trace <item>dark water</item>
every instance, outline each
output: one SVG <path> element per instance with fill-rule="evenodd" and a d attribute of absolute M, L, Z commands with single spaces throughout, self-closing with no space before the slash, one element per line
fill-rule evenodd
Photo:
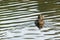
<path fill-rule="evenodd" d="M 9 1 L 5 0 L 6 1 L 1 1 L 0 4 L 0 40 L 60 40 L 60 2 L 56 0 L 55 2 L 54 0 L 48 1 L 43 1 L 45 0 L 39 1 L 26 1 L 12 0 Z M 36 27 L 34 23 L 37 18 L 37 14 L 38 15 L 41 14 L 45 16 L 44 20 L 45 18 L 44 22 L 45 20 L 45 23 L 44 28 L 43 28 L 40 30 Z"/>

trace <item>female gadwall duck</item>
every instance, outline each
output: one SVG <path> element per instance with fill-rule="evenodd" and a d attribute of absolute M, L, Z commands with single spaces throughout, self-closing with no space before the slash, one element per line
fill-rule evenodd
<path fill-rule="evenodd" d="M 38 15 L 38 19 L 35 21 L 35 25 L 40 29 L 44 26 L 44 16 L 42 15 Z"/>

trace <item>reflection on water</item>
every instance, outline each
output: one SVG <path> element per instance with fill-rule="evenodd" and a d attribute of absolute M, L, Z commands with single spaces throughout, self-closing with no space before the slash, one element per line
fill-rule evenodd
<path fill-rule="evenodd" d="M 1 1 L 0 6 L 0 40 L 30 40 L 28 39 L 33 40 L 41 40 L 39 39 L 44 40 L 59 40 L 60 38 L 60 27 L 59 29 L 60 23 L 60 6 L 59 8 L 60 4 L 59 6 L 60 3 L 57 1 L 52 1 L 52 4 L 51 1 L 43 2 L 40 3 L 42 4 L 38 3 L 40 4 L 39 6 L 37 1 L 30 1 L 26 2 L 28 1 L 22 2 L 21 2 L 17 0 L 14 1 L 7 1 L 9 2 L 5 1 Z M 41 14 L 45 16 L 45 21 L 44 19 L 45 23 L 44 28 L 43 28 L 40 30 L 36 27 L 34 23 L 37 18 L 38 13 L 39 14 Z M 38 7 L 40 9 L 40 13 L 38 9 Z M 47 5 L 44 4 L 45 2 L 46 4 Z"/>

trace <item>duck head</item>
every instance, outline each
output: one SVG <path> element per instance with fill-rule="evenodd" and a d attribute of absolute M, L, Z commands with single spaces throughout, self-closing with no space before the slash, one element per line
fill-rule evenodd
<path fill-rule="evenodd" d="M 38 19 L 40 20 L 44 20 L 44 16 L 42 15 L 38 15 Z"/>

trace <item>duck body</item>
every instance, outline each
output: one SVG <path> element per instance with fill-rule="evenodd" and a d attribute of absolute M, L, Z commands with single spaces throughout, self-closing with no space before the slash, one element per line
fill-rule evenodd
<path fill-rule="evenodd" d="M 39 26 L 41 29 L 44 25 L 44 21 L 42 20 L 43 21 L 39 20 L 38 19 L 39 25 Z"/>
<path fill-rule="evenodd" d="M 44 24 L 44 19 L 43 21 L 44 16 L 42 15 L 38 15 L 38 18 L 35 22 L 36 26 L 40 29 L 43 28 Z"/>

